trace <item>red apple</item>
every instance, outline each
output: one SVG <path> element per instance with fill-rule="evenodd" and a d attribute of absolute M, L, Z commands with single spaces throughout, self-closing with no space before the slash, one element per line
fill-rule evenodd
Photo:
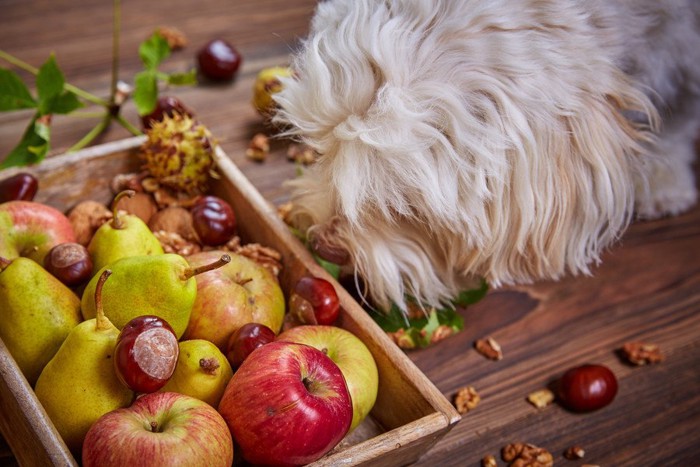
<path fill-rule="evenodd" d="M 285 314 L 285 301 L 283 292 L 275 275 L 266 268 L 242 255 L 230 253 L 231 261 L 223 267 L 196 276 L 197 290 L 195 301 L 187 328 L 181 339 L 204 339 L 214 343 L 223 353 L 227 352 L 227 345 L 231 334 L 246 323 L 255 322 L 266 325 L 276 333 L 280 330 Z M 195 268 L 221 256 L 223 251 L 202 251 L 187 257 L 188 264 Z"/>
<path fill-rule="evenodd" d="M 82 451 L 82 463 L 84 467 L 97 466 L 101 467 L 147 465 L 174 465 L 191 466 L 198 465 L 230 467 L 233 461 L 233 448 L 231 435 L 224 421 L 217 411 L 206 403 L 192 397 L 172 392 L 148 394 L 139 398 L 129 407 L 112 411 L 104 415 L 93 424 L 86 435 Z"/>
<path fill-rule="evenodd" d="M 361 423 L 374 406 L 378 390 L 378 370 L 373 357 L 366 345 L 357 337 L 349 331 L 335 326 L 303 325 L 286 330 L 277 337 L 277 341 L 286 341 L 309 345 L 322 351 L 335 362 L 344 375 L 353 402 L 353 419 L 351 430 Z"/>
<path fill-rule="evenodd" d="M 262 346 L 251 353 L 231 379 L 219 405 L 219 411 L 227 423 L 244 459 L 253 464 L 276 465 L 302 465 L 316 461 L 335 446 L 349 430 L 352 419 L 352 402 L 342 373 L 336 364 L 322 352 L 310 346 L 287 342 L 273 342 Z"/>
<path fill-rule="evenodd" d="M 32 201 L 15 200 L 0 204 L 0 256 L 10 260 L 20 256 L 27 257 L 43 265 L 44 257 L 52 247 L 61 243 L 76 242 L 74 230 L 69 220 L 63 213 L 48 205 Z"/>

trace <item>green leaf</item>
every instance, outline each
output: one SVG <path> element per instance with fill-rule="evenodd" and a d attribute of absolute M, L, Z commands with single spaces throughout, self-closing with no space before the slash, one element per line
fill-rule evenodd
<path fill-rule="evenodd" d="M 375 322 L 386 332 L 394 332 L 402 328 L 409 328 L 410 324 L 408 319 L 396 304 L 392 304 L 392 307 L 387 312 L 377 311 L 371 311 L 370 313 Z"/>
<path fill-rule="evenodd" d="M 166 80 L 168 84 L 178 86 L 193 85 L 197 84 L 197 74 L 195 69 L 185 73 L 174 73 L 168 74 Z"/>
<path fill-rule="evenodd" d="M 68 91 L 63 92 L 63 93 L 53 97 L 44 103 L 42 107 L 42 114 L 68 114 L 79 108 L 83 107 L 82 103 L 76 95 Z"/>
<path fill-rule="evenodd" d="M 451 302 L 456 306 L 466 306 L 470 304 L 473 304 L 479 301 L 485 296 L 488 291 L 488 283 L 482 279 L 480 287 L 474 289 L 463 291 Z"/>
<path fill-rule="evenodd" d="M 167 42 L 159 33 L 154 33 L 151 37 L 140 44 L 139 49 L 139 55 L 147 70 L 155 70 L 163 60 L 169 56 L 171 51 Z"/>
<path fill-rule="evenodd" d="M 147 115 L 155 109 L 157 103 L 158 91 L 156 73 L 152 70 L 146 70 L 135 75 L 134 82 L 135 86 L 134 87 L 133 97 L 139 116 Z"/>
<path fill-rule="evenodd" d="M 44 159 L 49 150 L 50 132 L 49 126 L 39 122 L 36 117 L 30 123 L 18 145 L 14 148 L 4 161 L 0 162 L 0 169 L 16 166 L 23 166 L 35 164 Z"/>
<path fill-rule="evenodd" d="M 40 67 L 36 80 L 36 85 L 40 103 L 47 101 L 63 92 L 65 81 L 63 73 L 60 71 L 53 55 L 51 55 L 47 61 Z"/>
<path fill-rule="evenodd" d="M 0 111 L 6 111 L 30 108 L 35 108 L 37 104 L 27 87 L 18 75 L 12 71 L 4 68 L 0 68 Z"/>

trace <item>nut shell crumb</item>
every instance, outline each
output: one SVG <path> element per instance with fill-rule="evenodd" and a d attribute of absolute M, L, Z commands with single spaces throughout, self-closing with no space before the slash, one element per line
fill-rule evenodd
<path fill-rule="evenodd" d="M 554 393 L 550 390 L 545 388 L 535 391 L 528 395 L 527 399 L 529 403 L 540 409 L 544 408 L 551 404 L 554 401 L 555 397 Z"/>
<path fill-rule="evenodd" d="M 571 460 L 576 460 L 584 458 L 585 453 L 584 449 L 580 445 L 575 445 L 566 449 L 563 454 L 566 459 Z"/>
<path fill-rule="evenodd" d="M 496 467 L 497 465 L 496 459 L 495 456 L 491 455 L 486 455 L 483 459 L 482 457 L 481 466 L 484 467 Z"/>
<path fill-rule="evenodd" d="M 661 363 L 664 359 L 664 355 L 662 354 L 659 345 L 640 342 L 626 342 L 621 349 L 621 354 L 625 360 L 632 364 L 639 366 L 650 364 Z"/>
<path fill-rule="evenodd" d="M 76 236 L 76 242 L 84 246 L 87 246 L 95 232 L 101 225 L 112 218 L 112 212 L 103 204 L 99 202 L 91 200 L 87 200 L 79 203 L 71 210 L 67 216 L 72 226 Z"/>
<path fill-rule="evenodd" d="M 287 150 L 287 159 L 293 162 L 304 165 L 310 165 L 314 163 L 318 158 L 318 154 L 314 150 L 307 146 L 303 145 L 294 144 L 290 144 Z"/>
<path fill-rule="evenodd" d="M 479 395 L 473 386 L 467 386 L 460 389 L 454 396 L 454 403 L 455 407 L 460 414 L 464 414 L 472 410 L 477 407 L 481 400 Z"/>
<path fill-rule="evenodd" d="M 474 343 L 475 348 L 480 354 L 489 359 L 497 361 L 503 358 L 502 348 L 492 337 L 488 337 L 484 339 L 479 339 Z"/>
<path fill-rule="evenodd" d="M 246 156 L 251 159 L 257 161 L 264 161 L 269 154 L 270 150 L 269 139 L 265 134 L 259 133 L 252 138 L 246 151 Z"/>
<path fill-rule="evenodd" d="M 165 39 L 169 46 L 172 51 L 176 51 L 181 49 L 185 47 L 188 43 L 187 38 L 183 32 L 176 28 L 167 26 L 161 26 L 156 29 L 156 31 L 159 35 Z"/>
<path fill-rule="evenodd" d="M 512 467 L 553 467 L 553 456 L 545 449 L 529 443 L 512 443 L 502 447 L 501 455 L 504 461 L 509 462 Z"/>

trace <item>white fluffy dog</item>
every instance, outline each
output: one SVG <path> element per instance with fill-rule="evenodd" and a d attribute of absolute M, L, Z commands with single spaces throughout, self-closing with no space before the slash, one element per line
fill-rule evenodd
<path fill-rule="evenodd" d="M 293 184 L 294 221 L 324 243 L 346 249 L 356 272 L 365 279 L 375 303 L 386 306 L 391 300 L 404 307 L 406 293 L 431 306 L 444 303 L 482 276 L 493 286 L 559 278 L 565 274 L 589 273 L 603 250 L 619 238 L 635 214 L 646 219 L 679 213 L 694 205 L 697 195 L 693 173 L 694 139 L 700 126 L 700 2 L 696 0 L 338 0 L 319 3 L 307 38 L 293 65 L 298 74 L 276 98 L 281 109 L 275 119 L 322 155 L 317 163 Z"/>

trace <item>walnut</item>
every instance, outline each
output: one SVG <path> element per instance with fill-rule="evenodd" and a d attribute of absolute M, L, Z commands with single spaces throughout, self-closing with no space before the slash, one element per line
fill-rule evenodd
<path fill-rule="evenodd" d="M 287 159 L 293 162 L 298 163 L 304 165 L 309 165 L 313 163 L 318 159 L 318 155 L 313 149 L 309 147 L 304 145 L 290 144 L 287 151 Z"/>
<path fill-rule="evenodd" d="M 492 360 L 501 360 L 503 357 L 501 346 L 491 337 L 487 337 L 486 339 L 480 339 L 475 342 L 475 347 L 477 351 L 485 357 Z"/>
<path fill-rule="evenodd" d="M 201 251 L 201 246 L 195 242 L 188 241 L 178 234 L 174 232 L 169 232 L 162 230 L 153 232 L 154 234 L 161 244 L 165 253 L 174 253 L 183 256 L 188 256 Z"/>
<path fill-rule="evenodd" d="M 658 363 L 664 360 L 664 357 L 658 345 L 639 342 L 628 342 L 623 345 L 621 352 L 622 356 L 630 363 L 641 366 L 642 365 Z"/>
<path fill-rule="evenodd" d="M 256 161 L 264 161 L 267 157 L 269 155 L 270 149 L 269 141 L 267 136 L 261 133 L 257 133 L 259 134 L 254 135 L 249 144 L 249 146 L 245 153 L 247 157 Z"/>
<path fill-rule="evenodd" d="M 584 458 L 585 452 L 581 446 L 575 445 L 566 449 L 563 454 L 566 459 L 571 460 L 576 460 Z"/>
<path fill-rule="evenodd" d="M 116 205 L 117 209 L 137 216 L 146 223 L 148 223 L 152 216 L 158 211 L 158 207 L 150 194 L 142 192 L 136 192 L 133 197 L 124 197 L 120 198 Z"/>
<path fill-rule="evenodd" d="M 433 332 L 430 339 L 431 343 L 433 344 L 442 340 L 454 334 L 454 331 L 452 327 L 445 325 L 439 325 Z"/>
<path fill-rule="evenodd" d="M 277 213 L 280 219 L 287 225 L 291 225 L 290 215 L 293 208 L 293 202 L 287 202 L 277 206 Z"/>
<path fill-rule="evenodd" d="M 235 251 L 235 253 L 245 256 L 261 265 L 271 271 L 276 276 L 278 276 L 282 268 L 281 259 L 281 254 L 272 248 L 266 247 L 256 243 L 249 243 L 242 246 Z"/>
<path fill-rule="evenodd" d="M 545 388 L 535 391 L 527 396 L 527 400 L 533 405 L 538 408 L 543 408 L 547 406 L 553 402 L 555 397 L 554 393 L 550 390 Z"/>
<path fill-rule="evenodd" d="M 280 253 L 272 248 L 263 246 L 259 244 L 255 243 L 242 244 L 239 236 L 233 236 L 226 244 L 217 246 L 204 246 L 204 251 L 213 250 L 220 250 L 230 252 L 244 256 L 256 262 L 269 270 L 277 277 L 282 269 L 281 261 L 282 257 Z"/>
<path fill-rule="evenodd" d="M 145 177 L 145 173 L 127 173 L 125 174 L 119 174 L 114 177 L 113 178 L 110 184 L 111 191 L 116 195 L 122 191 L 130 189 L 136 191 L 137 193 L 145 190 L 142 184 Z"/>
<path fill-rule="evenodd" d="M 394 332 L 387 332 L 388 337 L 400 348 L 408 350 L 413 349 L 417 346 L 410 334 L 409 335 L 403 327 Z"/>
<path fill-rule="evenodd" d="M 186 241 L 200 244 L 198 236 L 194 228 L 192 215 L 188 209 L 176 206 L 164 208 L 153 215 L 148 224 L 149 228 L 153 231 L 162 231 L 179 234 Z"/>
<path fill-rule="evenodd" d="M 84 246 L 87 246 L 95 232 L 102 224 L 112 218 L 112 212 L 103 204 L 99 202 L 91 200 L 81 202 L 73 207 L 68 216 L 68 218 L 72 225 L 76 236 L 76 242 Z"/>
<path fill-rule="evenodd" d="M 161 26 L 156 29 L 156 33 L 165 39 L 169 46 L 172 51 L 180 50 L 186 46 L 188 42 L 187 37 L 181 31 L 176 28 L 167 26 Z"/>
<path fill-rule="evenodd" d="M 504 461 L 509 462 L 511 467 L 549 467 L 553 466 L 553 456 L 546 449 L 527 443 L 512 443 L 503 447 L 501 454 Z"/>
<path fill-rule="evenodd" d="M 191 196 L 181 192 L 175 192 L 165 187 L 158 186 L 152 193 L 157 205 L 161 210 L 167 207 L 178 206 L 188 208 L 192 207 L 201 197 L 198 195 Z M 150 192 L 150 182 L 148 184 L 144 182 L 144 187 L 149 186 L 146 190 Z"/>
<path fill-rule="evenodd" d="M 496 467 L 497 465 L 496 458 L 492 455 L 489 454 L 484 457 L 481 462 L 482 467 Z"/>
<path fill-rule="evenodd" d="M 479 403 L 481 399 L 479 395 L 473 386 L 467 386 L 460 389 L 455 395 L 454 399 L 454 403 L 455 407 L 460 414 L 464 414 L 474 409 Z"/>

